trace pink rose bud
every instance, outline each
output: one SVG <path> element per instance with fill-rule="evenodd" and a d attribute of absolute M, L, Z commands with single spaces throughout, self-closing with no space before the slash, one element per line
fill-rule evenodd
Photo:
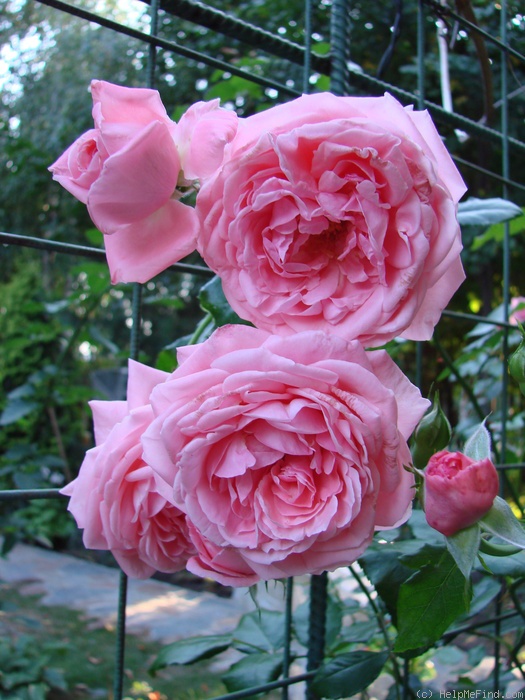
<path fill-rule="evenodd" d="M 488 457 L 477 462 L 460 452 L 449 452 L 445 450 L 433 454 L 424 473 L 424 503 L 426 518 L 429 525 L 446 536 L 450 536 L 476 522 L 486 514 L 492 506 L 499 489 L 499 478 L 495 467 Z"/>

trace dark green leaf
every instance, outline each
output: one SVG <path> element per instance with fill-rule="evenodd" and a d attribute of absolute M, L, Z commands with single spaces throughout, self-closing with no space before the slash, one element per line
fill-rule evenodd
<path fill-rule="evenodd" d="M 432 646 L 458 617 L 468 611 L 471 594 L 471 588 L 450 554 L 446 551 L 432 564 L 427 564 L 402 585 L 399 592 L 397 616 L 398 624 L 398 636 L 393 650 L 398 653 L 414 652 Z"/>
<path fill-rule="evenodd" d="M 12 400 L 25 398 L 29 397 L 33 397 L 35 394 L 35 387 L 33 383 L 27 382 L 17 387 L 8 393 L 8 399 Z"/>
<path fill-rule="evenodd" d="M 474 525 L 459 531 L 453 535 L 446 538 L 447 548 L 454 559 L 457 565 L 465 577 L 468 578 L 476 561 L 478 552 L 481 533 L 479 524 L 475 523 Z"/>
<path fill-rule="evenodd" d="M 483 576 L 483 578 L 475 583 L 473 589 L 473 597 L 468 614 L 470 618 L 485 610 L 490 603 L 497 595 L 501 589 L 502 585 L 501 581 L 494 577 L 490 576 Z"/>
<path fill-rule="evenodd" d="M 246 653 L 251 654 L 262 651 L 271 652 L 280 649 L 284 644 L 284 635 L 283 614 L 277 611 L 263 610 L 259 610 L 243 615 L 237 627 L 233 633 L 233 644 L 237 649 Z"/>
<path fill-rule="evenodd" d="M 511 556 L 502 557 L 486 555 L 484 553 L 481 558 L 484 565 L 480 564 L 477 568 L 481 570 L 488 570 L 492 573 L 499 576 L 509 576 L 513 578 L 520 578 L 525 577 L 525 550 Z"/>
<path fill-rule="evenodd" d="M 282 654 L 274 654 L 260 653 L 258 654 L 251 654 L 234 664 L 226 674 L 222 676 L 222 680 L 229 692 L 233 692 L 247 689 L 276 680 L 282 672 Z"/>
<path fill-rule="evenodd" d="M 374 550 L 370 549 L 359 561 L 369 579 L 385 605 L 395 625 L 397 610 L 397 602 L 400 586 L 413 574 L 413 570 L 401 562 L 399 558 L 399 550 L 393 546 L 391 547 L 386 545 Z"/>
<path fill-rule="evenodd" d="M 445 542 L 443 535 L 429 526 L 426 520 L 425 513 L 421 510 L 414 510 L 408 522 L 408 525 L 417 541 L 418 541 L 423 545 L 426 543 L 435 543 L 443 546 Z"/>
<path fill-rule="evenodd" d="M 219 327 L 228 324 L 247 324 L 247 322 L 240 318 L 231 308 L 223 293 L 221 282 L 219 277 L 215 276 L 201 288 L 199 295 L 199 301 L 202 308 L 211 314 L 216 326 Z"/>
<path fill-rule="evenodd" d="M 164 647 L 160 652 L 150 668 L 150 672 L 154 672 L 169 665 L 188 665 L 196 662 L 200 660 L 212 657 L 226 650 L 231 645 L 231 635 L 216 635 L 197 637 L 193 637 L 177 641 Z"/>
<path fill-rule="evenodd" d="M 25 401 L 21 399 L 16 399 L 9 402 L 0 416 L 0 425 L 5 426 L 14 423 L 33 412 L 39 405 L 37 402 Z"/>
<path fill-rule="evenodd" d="M 360 622 L 355 622 L 343 628 L 341 636 L 345 643 L 357 643 L 355 642 L 366 643 L 378 632 L 378 624 L 375 618 L 371 620 Z"/>
<path fill-rule="evenodd" d="M 525 532 L 522 526 L 513 513 L 511 509 L 504 499 L 497 496 L 492 507 L 486 515 L 481 519 L 480 523 L 483 529 L 505 541 L 505 542 L 525 549 Z"/>
<path fill-rule="evenodd" d="M 333 699 L 352 696 L 365 690 L 380 674 L 388 658 L 388 652 L 355 651 L 340 655 L 324 664 L 317 672 L 312 685 L 314 693 L 318 696 Z"/>

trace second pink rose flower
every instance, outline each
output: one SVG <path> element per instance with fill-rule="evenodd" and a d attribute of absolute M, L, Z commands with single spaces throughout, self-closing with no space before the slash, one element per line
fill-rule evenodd
<path fill-rule="evenodd" d="M 194 104 L 176 123 L 170 119 L 157 91 L 140 88 L 128 88 L 96 80 L 91 83 L 94 128 L 78 138 L 50 168 L 54 178 L 86 205 L 94 223 L 104 235 L 106 251 L 112 282 L 145 282 L 194 250 L 199 227 L 197 215 L 193 207 L 182 202 L 183 194 L 194 185 L 194 181 L 208 176 L 221 164 L 224 146 L 235 135 L 237 120 L 236 113 L 219 108 L 219 100 Z"/>
<path fill-rule="evenodd" d="M 365 352 L 360 344 L 314 330 L 283 338 L 246 326 L 224 326 L 202 344 L 178 349 L 180 367 L 150 394 L 154 419 L 142 438 L 145 460 L 173 492 L 173 503 L 187 516 L 190 538 L 198 553 L 187 561 L 189 571 L 233 586 L 249 586 L 257 581 L 331 570 L 356 560 L 369 545 L 376 530 L 394 528 L 408 518 L 414 493 L 412 476 L 402 467 L 411 461 L 406 441 L 429 404 L 383 351 Z"/>

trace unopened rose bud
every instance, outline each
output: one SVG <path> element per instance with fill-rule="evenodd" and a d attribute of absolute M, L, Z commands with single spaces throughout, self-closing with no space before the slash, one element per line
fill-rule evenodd
<path fill-rule="evenodd" d="M 499 483 L 497 470 L 489 458 L 476 461 L 459 452 L 449 452 L 444 450 L 432 455 L 424 472 L 424 506 L 426 518 L 429 525 L 443 534 L 449 536 L 477 522 L 490 510 L 498 493 Z"/>
<path fill-rule="evenodd" d="M 417 427 L 414 434 L 414 444 L 412 450 L 413 465 L 419 469 L 423 469 L 428 463 L 432 455 L 440 450 L 442 450 L 449 444 L 451 436 L 451 427 L 449 422 L 440 405 L 438 395 L 436 394 L 430 411 L 424 415 Z"/>
<path fill-rule="evenodd" d="M 522 393 L 525 395 L 525 335 L 520 344 L 516 350 L 511 356 L 508 363 L 509 372 L 513 379 L 517 382 Z"/>

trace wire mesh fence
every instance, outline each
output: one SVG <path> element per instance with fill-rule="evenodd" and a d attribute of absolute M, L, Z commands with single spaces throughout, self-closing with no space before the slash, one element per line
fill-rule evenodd
<path fill-rule="evenodd" d="M 510 41 L 524 32 L 525 17 L 505 0 L 488 10 L 483 4 L 457 3 L 455 9 L 443 2 L 421 0 L 404 7 L 400 0 L 380 7 L 390 25 L 386 37 L 374 36 L 378 29 L 361 3 L 344 0 L 317 3 L 305 0 L 301 16 L 283 16 L 280 31 L 269 30 L 230 11 L 190 0 L 150 0 L 148 31 L 84 7 L 56 0 L 37 0 L 42 5 L 105 30 L 105 43 L 111 43 L 113 34 L 124 35 L 142 45 L 143 85 L 161 90 L 170 84 L 166 67 L 176 64 L 178 73 L 191 63 L 203 85 L 231 83 L 231 103 L 242 112 L 253 97 L 277 103 L 322 88 L 339 95 L 391 93 L 403 103 L 428 110 L 452 146 L 452 155 L 475 197 L 497 196 L 522 203 L 525 186 L 521 179 L 525 157 L 522 127 L 525 90 L 518 82 L 525 69 L 525 56 Z M 475 300 L 467 309 L 446 310 L 430 349 L 419 344 L 411 344 L 403 359 L 418 384 L 428 392 L 436 362 L 451 385 L 459 387 L 483 419 L 487 408 L 493 412 L 494 445 L 505 494 L 524 515 L 520 499 L 522 451 L 509 448 L 509 425 L 520 412 L 509 389 L 506 366 L 511 348 L 510 336 L 516 329 L 510 317 L 511 299 L 523 284 L 511 255 L 520 255 L 508 221 L 503 223 L 491 242 L 496 269 L 490 268 L 497 285 L 491 282 L 488 304 Z M 307 662 L 302 672 L 290 677 L 293 579 L 288 579 L 284 617 L 285 639 L 280 679 L 220 697 L 234 699 L 280 689 L 285 699 L 290 685 L 311 680 L 324 657 L 328 576 L 312 576 L 310 598 L 310 621 Z M 507 620 L 522 616 L 518 594 L 513 596 L 514 610 L 504 609 L 502 594 L 496 597 L 493 611 L 486 618 L 453 627 L 441 640 L 446 646 L 460 635 L 481 634 L 489 626 L 493 637 L 494 672 L 492 679 L 493 693 L 501 687 L 501 676 L 510 664 L 522 670 L 522 634 L 511 644 L 505 636 Z M 486 401 L 472 389 L 472 375 L 450 355 L 450 345 L 442 342 L 445 335 L 457 336 L 459 343 L 479 339 L 496 348 L 494 361 L 498 366 L 486 380 L 497 388 L 497 395 L 487 395 Z M 74 256 L 81 261 L 104 260 L 104 250 L 18 231 L 0 233 L 3 246 L 33 248 L 48 256 Z M 118 629 L 113 698 L 122 698 L 125 661 L 125 620 L 127 577 L 122 573 L 119 594 Z M 136 284 L 131 289 L 129 358 L 139 359 L 144 329 L 142 321 L 144 286 Z M 1 503 L 24 504 L 32 500 L 61 498 L 58 488 L 19 488 L 0 491 Z M 213 274 L 199 262 L 174 264 L 169 272 L 205 280 Z M 413 697 L 415 693 L 409 682 L 414 660 L 404 659 L 397 683 L 398 697 Z M 445 81 L 445 65 L 449 83 L 470 87 L 469 96 L 458 92 L 452 106 Z M 210 52 L 195 48 L 195 36 L 215 36 Z M 400 66 L 395 59 L 408 43 L 411 63 Z M 476 91 L 479 95 L 478 118 L 468 101 Z M 285 37 L 288 23 L 303 43 Z M 497 304 L 502 308 L 499 317 L 487 312 Z M 476 269 L 482 286 L 487 267 Z M 243 5 L 243 16 L 258 16 Z M 317 697 L 308 683 L 307 697 Z M 196 35 L 190 35 L 189 25 L 196 27 Z M 368 31 L 368 42 L 358 37 Z M 469 260 L 473 268 L 479 263 Z"/>

